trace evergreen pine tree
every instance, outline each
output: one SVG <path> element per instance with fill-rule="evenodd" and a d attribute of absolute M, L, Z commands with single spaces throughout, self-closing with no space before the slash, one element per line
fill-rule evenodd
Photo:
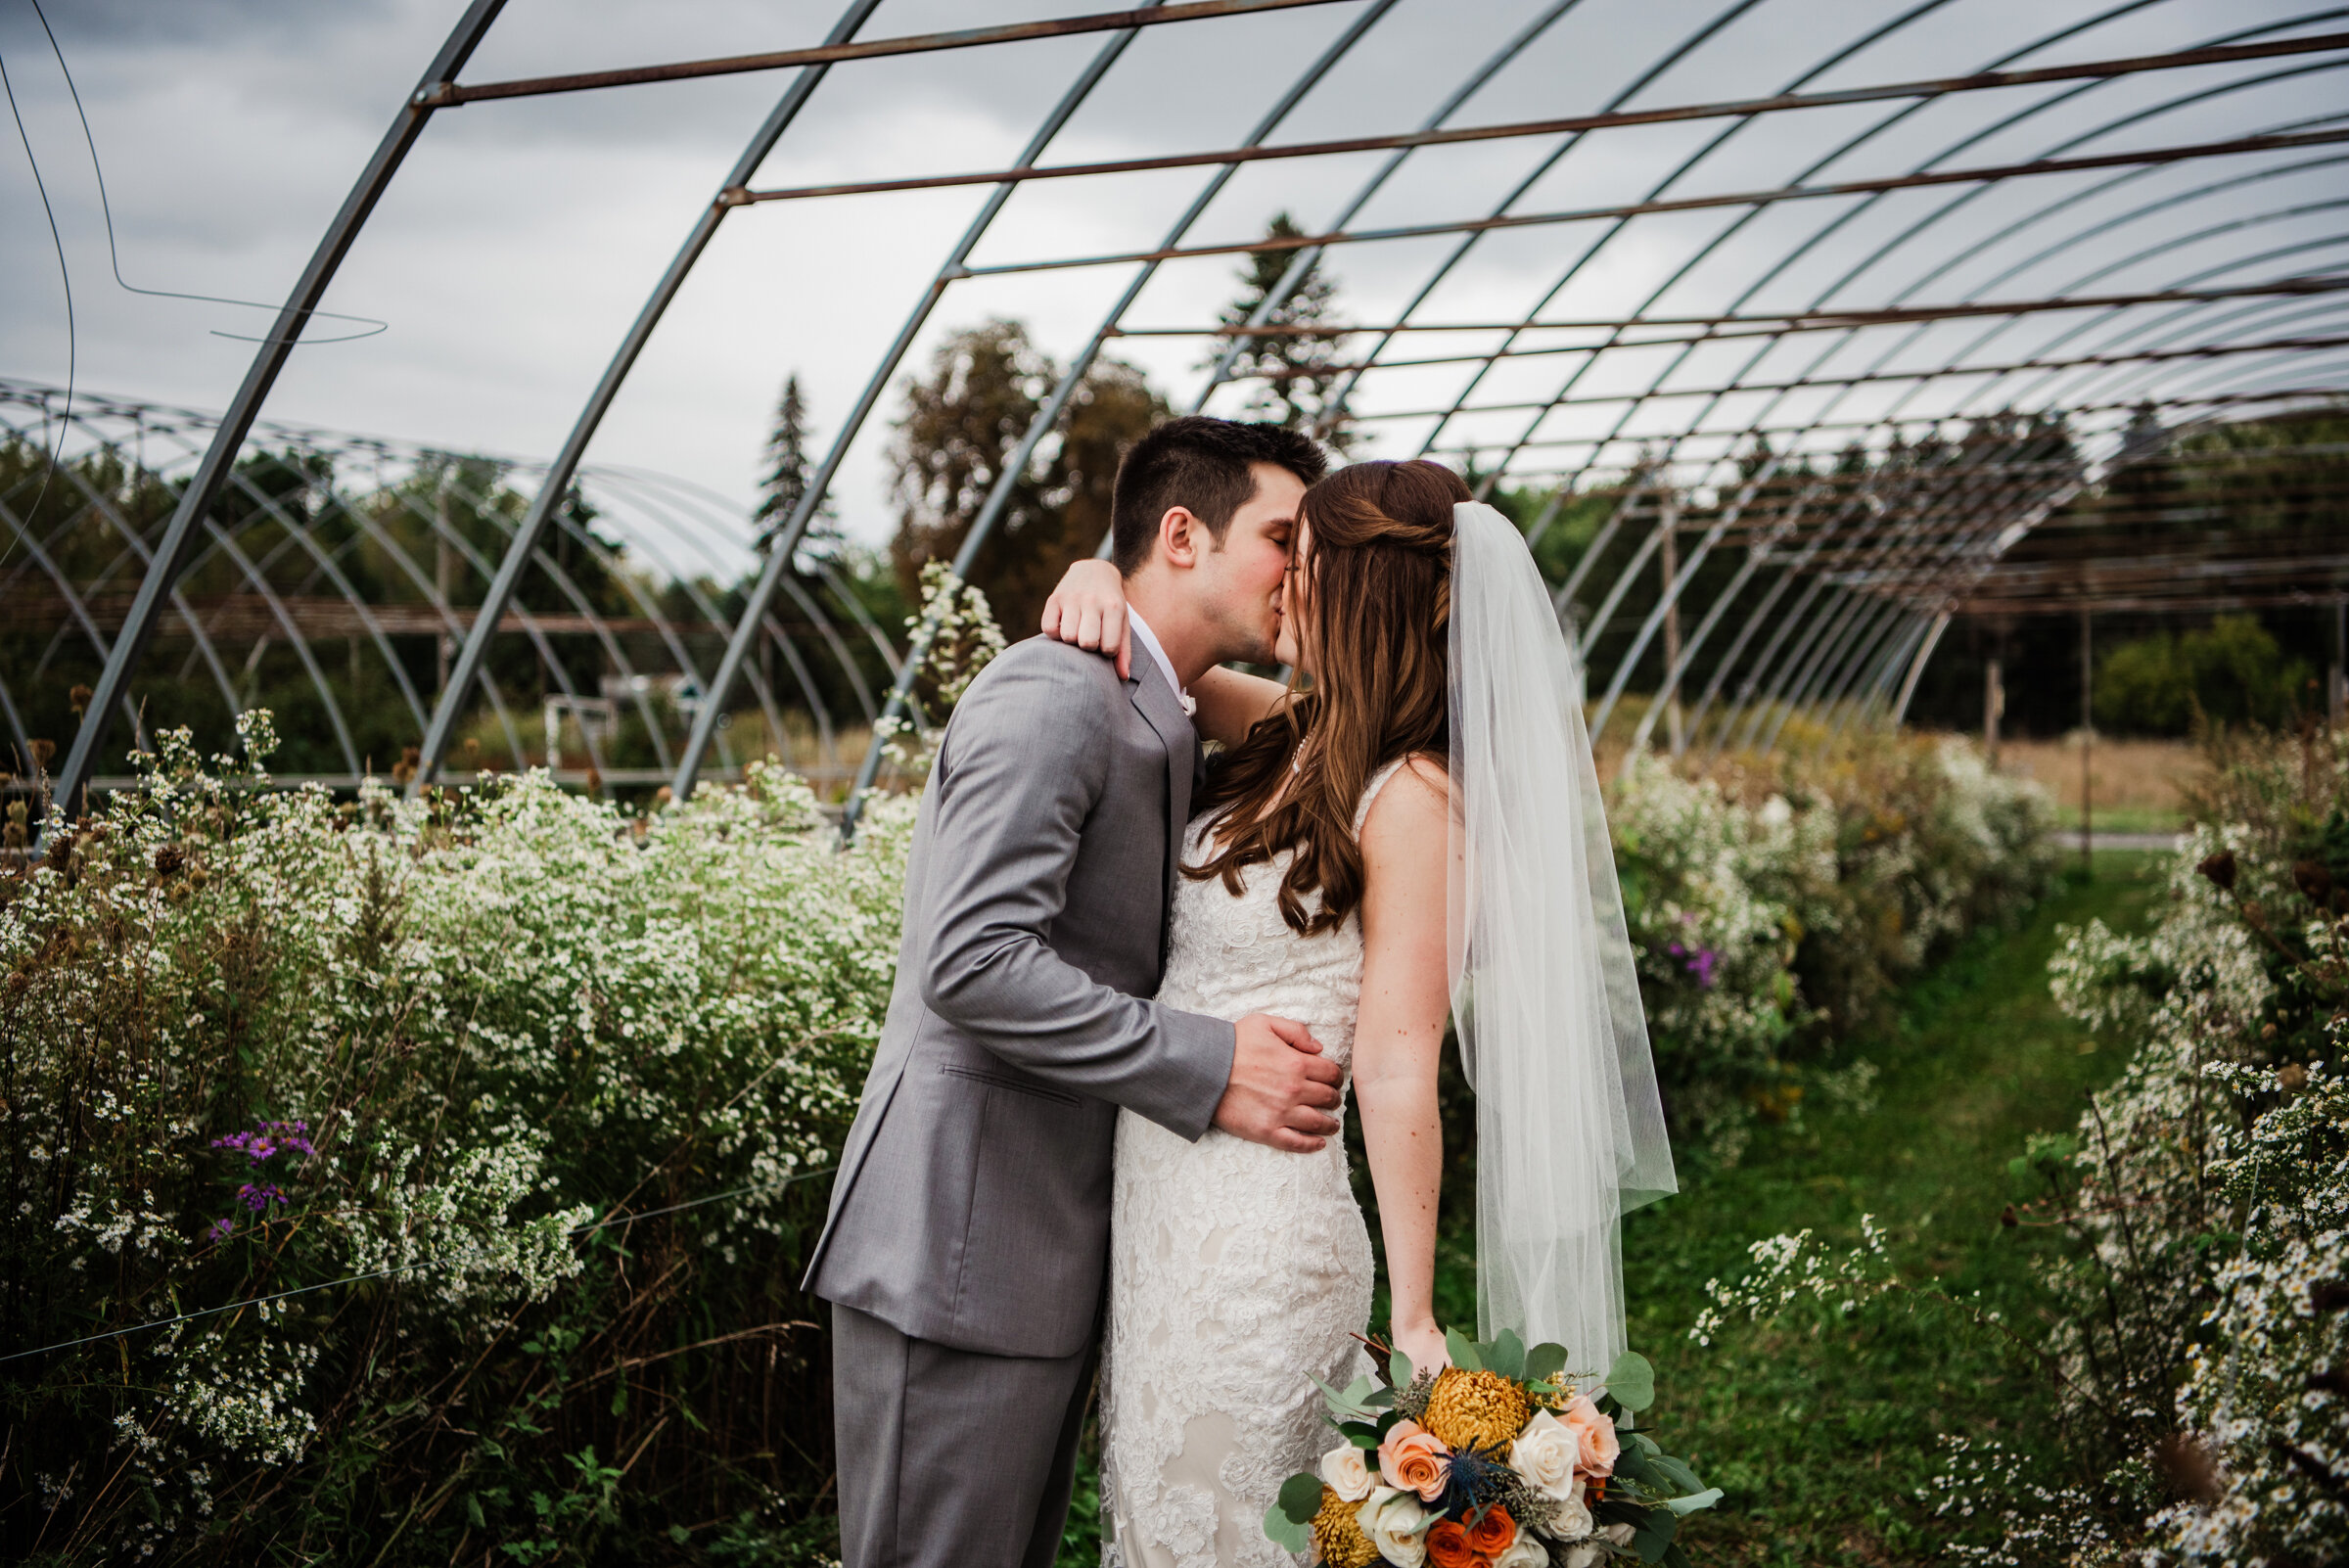
<path fill-rule="evenodd" d="M 761 500 L 753 518 L 759 529 L 754 547 L 763 556 L 779 530 L 786 526 L 808 486 L 810 466 L 806 448 L 807 434 L 807 405 L 795 372 L 788 376 L 778 402 L 774 425 L 764 450 L 767 472 L 761 483 Z M 829 519 L 827 514 L 811 521 L 803 540 L 825 537 L 821 525 Z"/>
<path fill-rule="evenodd" d="M 1336 369 L 1345 333 L 1301 331 L 1243 337 L 1228 374 L 1248 383 L 1247 416 L 1308 431 L 1343 452 L 1355 442 L 1350 418 L 1329 401 L 1343 373 Z M 1252 251 L 1241 274 L 1242 293 L 1219 314 L 1219 324 L 1226 328 L 1244 327 L 1280 284 L 1299 253 L 1290 245 Z M 1317 256 L 1296 286 L 1266 319 L 1266 326 L 1329 329 L 1339 326 L 1335 281 L 1324 272 Z M 1294 241 L 1305 234 L 1285 210 L 1271 218 L 1267 239 Z M 1219 338 L 1202 365 L 1208 369 L 1220 362 L 1231 340 Z"/>

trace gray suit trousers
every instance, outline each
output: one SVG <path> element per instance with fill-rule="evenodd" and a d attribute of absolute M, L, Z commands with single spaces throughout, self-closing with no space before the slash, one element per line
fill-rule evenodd
<path fill-rule="evenodd" d="M 1075 1460 L 1094 1370 L 1095 1347 L 1062 1358 L 1010 1357 L 955 1350 L 910 1336 L 854 1307 L 833 1305 L 834 1387 L 838 1482 L 844 1568 L 1050 1568 L 1057 1554 L 1072 1489 Z"/>

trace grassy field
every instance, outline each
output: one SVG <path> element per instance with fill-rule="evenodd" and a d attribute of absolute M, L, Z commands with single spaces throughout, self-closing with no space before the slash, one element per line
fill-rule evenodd
<path fill-rule="evenodd" d="M 1910 1276 L 1933 1275 L 1956 1293 L 1976 1291 L 2019 1325 L 2035 1320 L 2023 1232 L 2001 1228 L 2000 1212 L 2016 1195 L 2005 1169 L 2031 1132 L 2070 1129 L 2086 1093 L 2121 1067 L 2121 1043 L 2096 1041 L 2054 1009 L 2045 979 L 2058 925 L 2098 917 L 2120 930 L 2142 929 L 2158 895 L 2158 855 L 2099 853 L 2095 881 L 2070 883 L 2016 933 L 1984 933 L 1907 993 L 1898 1032 L 1853 1048 L 1880 1069 L 1873 1111 L 1818 1112 L 1758 1136 L 1736 1169 L 1683 1176 L 1683 1193 L 1626 1222 L 1626 1261 L 1633 1342 L 1657 1361 L 1666 1443 L 1728 1494 L 1721 1510 L 1694 1523 L 1685 1541 L 1698 1563 L 1751 1565 L 1888 1564 L 1935 1559 L 1944 1536 L 1915 1495 L 1935 1469 L 1936 1433 L 1960 1433 L 2016 1443 L 2047 1394 L 1967 1325 L 1872 1309 L 1848 1325 L 1793 1313 L 1776 1324 L 1735 1324 L 1704 1349 L 1687 1338 L 1709 1279 L 1741 1274 L 1751 1240 L 1808 1227 L 1843 1246 L 1856 1241 L 1863 1213 L 1892 1233 L 1894 1257 Z"/>
<path fill-rule="evenodd" d="M 2016 1442 L 2047 1395 L 1968 1327 L 1873 1309 L 1847 1324 L 1790 1317 L 1778 1324 L 1735 1324 L 1704 1349 L 1687 1338 L 1711 1279 L 1737 1277 L 1752 1240 L 1808 1227 L 1840 1245 L 1856 1241 L 1863 1213 L 1890 1231 L 1898 1264 L 2028 1321 L 2035 1308 L 2023 1243 L 1998 1221 L 2012 1192 L 2005 1167 L 2031 1132 L 2069 1129 L 2085 1094 L 2122 1065 L 2119 1042 L 2096 1042 L 2054 1009 L 2045 979 L 2058 925 L 2099 917 L 2115 929 L 2138 930 L 2150 918 L 2160 855 L 2103 851 L 2093 881 L 2070 881 L 2018 931 L 1983 933 L 1907 993 L 1898 1031 L 1848 1048 L 1879 1069 L 1873 1109 L 1819 1110 L 1760 1131 L 1734 1169 L 1683 1166 L 1681 1194 L 1630 1217 L 1624 1237 L 1632 1343 L 1657 1362 L 1661 1396 L 1655 1415 L 1667 1445 L 1728 1494 L 1720 1510 L 1694 1520 L 1683 1540 L 1698 1564 L 1783 1568 L 1919 1563 L 1938 1558 L 1943 1536 L 1915 1495 L 1935 1469 L 1935 1434 L 1959 1432 Z M 1466 1192 L 1451 1191 L 1439 1281 L 1439 1310 L 1465 1326 L 1474 1322 L 1472 1229 Z M 1090 1567 L 1098 1556 L 1092 1466 L 1088 1453 L 1061 1563 Z"/>

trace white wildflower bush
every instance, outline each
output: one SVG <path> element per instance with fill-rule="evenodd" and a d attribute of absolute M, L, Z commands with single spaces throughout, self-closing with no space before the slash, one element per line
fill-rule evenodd
<path fill-rule="evenodd" d="M 2085 1027 L 2131 1043 L 2127 1063 L 2064 1135 L 2036 1135 L 2008 1167 L 2019 1193 L 2004 1222 L 2035 1262 L 2040 1298 L 2027 1328 L 1894 1270 L 1876 1249 L 1823 1254 L 1806 1233 L 1756 1242 L 1753 1267 L 1736 1282 L 1714 1282 L 1699 1338 L 1736 1317 L 1763 1319 L 1799 1310 L 1848 1316 L 1880 1299 L 1999 1339 L 2033 1392 L 2007 1437 L 1945 1439 L 1940 1473 L 1921 1496 L 1956 1560 L 2073 1568 L 2276 1568 L 2349 1560 L 2349 1080 L 2338 1066 L 2349 1049 L 2349 736 L 2309 729 L 2298 737 L 2218 742 L 2194 828 L 2167 872 L 2163 914 L 2144 937 L 2121 937 L 2097 923 L 2065 932 L 2049 977 L 2055 1001 Z"/>
<path fill-rule="evenodd" d="M 2057 856 L 2047 840 L 2054 813 L 2042 788 L 1990 770 L 1963 740 L 1863 736 L 1824 763 L 1783 763 L 1770 776 L 1688 779 L 1655 757 L 1638 757 L 1610 804 L 1610 820 L 1658 1063 L 1677 1130 L 1704 1139 L 1718 1159 L 1733 1162 L 1756 1115 L 1777 1121 L 1796 1114 L 1806 1089 L 1864 1103 L 1873 1067 L 1845 1048 L 1882 1020 L 1895 987 L 1978 926 L 2012 922 L 2050 886 Z"/>
<path fill-rule="evenodd" d="M 848 851 L 805 785 L 772 766 L 645 816 L 564 794 L 540 774 L 407 801 L 371 785 L 353 802 L 269 787 L 267 716 L 243 721 L 246 761 L 198 758 L 184 732 L 161 736 L 140 786 L 55 838 L 43 860 L 0 876 L 0 1391 L 19 1454 L 0 1483 L 0 1551 L 63 1562 L 253 1554 L 382 1561 L 631 1556 L 653 1520 L 735 1518 L 734 1537 L 775 1556 L 778 1526 L 822 1486 L 821 1357 L 795 1275 L 828 1167 L 853 1110 L 894 972 L 910 802 L 877 801 Z"/>

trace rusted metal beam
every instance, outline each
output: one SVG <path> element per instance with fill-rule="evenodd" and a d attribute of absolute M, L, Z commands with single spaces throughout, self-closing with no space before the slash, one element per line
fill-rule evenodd
<path fill-rule="evenodd" d="M 2295 277 L 2232 288 L 1964 302 L 1880 309 L 1711 316 L 1636 316 L 1628 318 L 1541 321 L 1385 324 L 1354 326 L 1310 325 L 1218 326 L 1190 328 L 1118 328 L 1109 336 L 1209 338 L 1310 337 L 1339 339 L 1355 336 L 1413 333 L 1512 333 L 1565 331 L 1625 332 L 1653 327 L 1693 327 L 1707 330 L 1683 337 L 1641 337 L 1571 347 L 1560 351 L 1727 341 L 1747 337 L 1778 337 L 1792 333 L 1930 322 L 1942 320 L 2157 304 L 2215 302 L 2246 298 L 2317 296 L 2349 291 L 2349 277 Z M 1377 369 L 1424 362 L 1380 360 Z"/>
<path fill-rule="evenodd" d="M 1289 237 L 1269 237 L 1213 245 L 1050 258 L 966 267 L 960 276 L 977 277 L 1287 251 L 1590 221 L 1968 184 L 1990 184 L 2014 179 L 2117 167 L 2149 166 L 2207 158 L 2349 143 L 2349 128 L 2244 137 L 2099 155 L 1911 173 L 1905 175 L 1658 200 L 1612 206 Z"/>
<path fill-rule="evenodd" d="M 1735 117 L 2072 80 L 2118 77 L 2142 72 L 2349 49 L 2349 31 L 2038 69 L 1918 80 L 1829 92 L 1806 93 L 1458 128 L 1081 163 L 1014 166 L 989 171 L 743 191 L 737 200 L 751 204 L 1108 175 L 1538 137 L 1715 118 Z"/>
<path fill-rule="evenodd" d="M 1784 382 L 1737 382 L 1715 387 L 1658 388 L 1643 392 L 1456 407 L 1455 414 L 1655 401 L 1671 398 L 1725 395 L 1731 392 L 1799 391 L 1819 387 L 1851 386 L 1882 382 L 1925 381 L 1972 375 L 1998 375 L 2030 370 L 2062 370 L 2164 360 L 2205 358 L 2251 352 L 2349 346 L 2349 336 L 2273 340 L 2239 345 L 2219 345 L 2054 359 L 2031 359 L 1985 365 L 1956 364 L 1932 369 L 1803 378 Z M 1575 346 L 1497 349 L 1451 355 L 1333 365 L 1317 368 L 1317 374 L 1368 368 L 1389 369 L 1599 352 L 1647 345 L 1622 343 L 1606 346 Z"/>
<path fill-rule="evenodd" d="M 1186 0 L 1176 4 L 1033 22 L 648 66 L 483 83 L 438 82 L 417 91 L 417 107 L 438 109 L 477 102 L 531 97 L 835 64 L 849 61 L 928 53 L 1340 3 L 1336 0 Z"/>

